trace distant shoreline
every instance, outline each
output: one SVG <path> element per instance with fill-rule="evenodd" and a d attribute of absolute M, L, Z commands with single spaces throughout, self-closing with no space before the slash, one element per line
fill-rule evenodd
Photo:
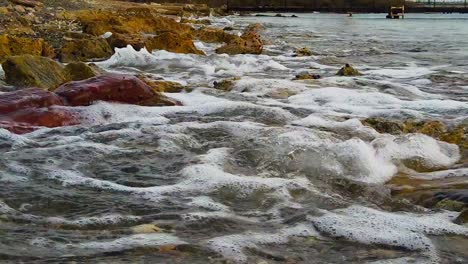
<path fill-rule="evenodd" d="M 266 7 L 262 8 L 256 7 L 233 7 L 231 6 L 227 9 L 230 11 L 247 12 L 276 12 L 299 13 L 309 13 L 313 12 L 334 13 L 350 13 L 348 12 L 357 13 L 388 13 L 388 9 L 384 8 L 376 8 L 368 7 L 364 8 L 360 7 L 354 8 L 315 8 L 293 7 Z M 405 13 L 468 13 L 468 8 L 460 7 L 438 7 L 434 8 L 424 7 L 405 7 Z"/>

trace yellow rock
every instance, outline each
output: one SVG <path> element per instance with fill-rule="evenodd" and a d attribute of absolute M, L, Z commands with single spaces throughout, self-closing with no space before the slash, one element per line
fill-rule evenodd
<path fill-rule="evenodd" d="M 37 39 L 18 37 L 5 34 L 0 36 L 0 63 L 6 60 L 8 57 L 18 55 L 24 55 L 26 54 L 39 56 L 52 57 L 54 54 L 53 49 L 42 39 Z"/>
<path fill-rule="evenodd" d="M 152 88 L 154 92 L 160 92 L 175 93 L 180 92 L 184 90 L 184 86 L 181 84 L 177 82 L 168 81 L 162 80 L 153 80 L 145 76 L 138 76 L 138 78 L 144 82 Z"/>
<path fill-rule="evenodd" d="M 157 49 L 160 50 L 164 50 L 176 53 L 190 53 L 202 55 L 205 55 L 203 51 L 197 49 L 194 44 L 192 40 L 188 35 L 184 34 L 180 34 L 172 32 L 166 32 L 157 36 L 149 38 L 145 41 L 145 46 L 150 52 Z"/>
<path fill-rule="evenodd" d="M 221 29 L 211 28 L 207 27 L 209 28 L 202 28 L 195 31 L 195 38 L 196 38 L 201 41 L 209 43 L 228 43 L 238 38 L 239 37 L 228 33 Z"/>

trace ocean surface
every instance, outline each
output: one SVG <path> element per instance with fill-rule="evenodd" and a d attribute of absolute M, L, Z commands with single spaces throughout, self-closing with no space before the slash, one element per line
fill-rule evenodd
<path fill-rule="evenodd" d="M 266 45 L 263 55 L 218 55 L 213 52 L 218 45 L 196 42 L 197 47 L 207 52 L 207 56 L 177 54 L 164 51 L 136 51 L 130 47 L 119 49 L 111 59 L 96 64 L 111 72 L 151 74 L 153 78 L 177 81 L 187 85 L 190 91 L 167 95 L 183 102 L 184 106 L 168 107 L 146 107 L 101 102 L 79 109 L 87 118 L 83 125 L 51 129 L 43 129 L 24 135 L 14 135 L 0 128 L 0 263 L 7 263 L 298 263 L 468 263 L 468 227 L 452 223 L 459 212 L 428 209 L 394 197 L 387 182 L 402 173 L 427 180 L 453 177 L 467 190 L 468 160 L 458 147 L 420 134 L 395 135 L 381 134 L 359 121 L 368 117 L 380 117 L 400 121 L 408 119 L 438 120 L 449 126 L 468 125 L 468 15 L 450 14 L 408 14 L 404 20 L 386 20 L 384 14 L 356 14 L 351 18 L 341 14 L 298 14 L 299 18 L 242 16 L 210 18 L 216 27 L 232 26 L 237 33 L 250 23 L 263 23 Z M 403 166 L 407 160 L 422 162 L 438 173 L 419 174 Z M 339 77 L 334 74 L 346 63 L 350 63 L 364 75 L 357 77 Z M 213 82 L 238 76 L 232 91 L 226 92 L 214 89 Z M 322 75 L 320 80 L 296 81 L 293 76 L 304 71 Z M 294 57 L 294 49 L 308 47 L 314 55 L 309 57 Z"/>

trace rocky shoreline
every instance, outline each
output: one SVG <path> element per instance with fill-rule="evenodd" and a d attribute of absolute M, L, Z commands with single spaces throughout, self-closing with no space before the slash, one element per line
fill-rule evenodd
<path fill-rule="evenodd" d="M 32 131 L 40 127 L 53 127 L 78 124 L 79 117 L 72 110 L 60 111 L 54 106 L 79 106 L 88 105 L 96 101 L 108 101 L 132 104 L 160 106 L 181 105 L 181 103 L 167 97 L 160 93 L 183 90 L 182 85 L 174 82 L 154 80 L 147 76 L 131 76 L 108 74 L 91 62 L 109 59 L 113 55 L 115 48 L 123 48 L 130 44 L 134 49 L 161 50 L 178 53 L 206 54 L 194 46 L 194 39 L 212 43 L 225 43 L 215 52 L 231 54 L 261 54 L 263 45 L 259 35 L 260 25 L 249 26 L 242 35 L 238 36 L 213 27 L 192 27 L 194 23 L 209 24 L 208 20 L 198 20 L 193 18 L 208 16 L 213 13 L 221 13 L 222 9 L 213 9 L 203 5 L 153 5 L 113 1 L 72 1 L 75 5 L 68 4 L 68 9 L 51 5 L 49 1 L 15 1 L 1 8 L 1 20 L 5 22 L 0 30 L 0 60 L 5 76 L 4 80 L 6 84 L 2 90 L 11 92 L 0 94 L 0 101 L 4 102 L 0 127 L 15 133 L 23 133 Z M 68 91 L 76 97 L 87 98 L 79 103 L 62 95 Z M 23 108 L 10 106 L 10 102 L 15 102 Z M 128 99 L 138 96 L 138 100 Z M 21 113 L 26 110 L 28 114 Z"/>
<path fill-rule="evenodd" d="M 259 34 L 263 27 L 258 24 L 248 26 L 240 35 L 231 34 L 229 28 L 221 29 L 209 26 L 210 20 L 197 18 L 214 14 L 223 15 L 223 9 L 211 9 L 205 5 L 153 5 L 115 1 L 70 1 L 64 6 L 59 6 L 57 1 L 10 0 L 0 2 L 0 60 L 5 76 L 0 95 L 0 128 L 19 134 L 28 133 L 42 127 L 57 127 L 81 124 L 80 107 L 90 105 L 97 101 L 104 101 L 147 106 L 179 106 L 183 103 L 162 94 L 185 91 L 185 87 L 180 83 L 153 79 L 149 76 L 141 75 L 136 76 L 108 73 L 96 66 L 93 62 L 109 59 L 114 53 L 116 48 L 123 48 L 131 45 L 134 49 L 161 50 L 205 56 L 204 52 L 194 45 L 194 41 L 222 44 L 215 53 L 232 55 L 239 54 L 262 54 L 264 42 Z M 433 181 L 412 179 L 407 175 L 403 174 L 388 183 L 395 195 L 429 208 L 437 208 L 463 212 L 457 222 L 464 223 L 468 222 L 466 183 L 455 181 L 450 184 L 440 183 L 432 186 Z M 412 133 L 421 133 L 436 139 L 458 145 L 461 155 L 461 163 L 468 162 L 468 139 L 466 126 L 448 127 L 438 120 L 389 120 L 377 118 L 362 119 L 361 124 L 374 128 L 377 132 L 396 135 Z M 238 79 L 232 78 L 215 82 L 214 88 L 226 92 L 230 91 Z M 347 65 L 336 73 L 340 76 L 360 76 L 359 72 Z M 432 170 L 416 163 L 404 165 L 418 173 L 428 173 Z M 319 79 L 320 75 L 307 72 L 296 75 L 296 80 Z M 311 51 L 304 49 L 296 50 L 295 56 L 311 56 Z M 460 179 L 466 172 L 454 175 Z"/>

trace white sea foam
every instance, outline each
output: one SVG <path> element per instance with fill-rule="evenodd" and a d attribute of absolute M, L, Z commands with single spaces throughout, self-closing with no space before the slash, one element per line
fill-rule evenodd
<path fill-rule="evenodd" d="M 414 116 L 420 116 L 427 113 L 434 114 L 445 114 L 457 111 L 466 111 L 468 108 L 468 103 L 459 101 L 447 100 L 417 100 L 411 101 L 401 100 L 392 95 L 376 92 L 369 92 L 342 88 L 328 87 L 330 88 L 312 89 L 288 98 L 290 104 L 321 111 L 325 113 L 338 113 L 361 116 L 386 115 L 392 114 L 396 111 L 404 112 Z"/>
<path fill-rule="evenodd" d="M 427 215 L 407 213 L 395 213 L 385 212 L 361 206 L 355 205 L 344 209 L 339 209 L 327 212 L 322 217 L 309 217 L 309 219 L 319 231 L 333 237 L 342 237 L 349 240 L 367 244 L 376 244 L 403 247 L 409 250 L 417 250 L 426 252 L 431 261 L 437 263 L 439 258 L 435 248 L 428 235 L 443 235 L 454 234 L 468 236 L 468 228 L 450 222 L 456 217 L 456 213 L 447 212 Z"/>
<path fill-rule="evenodd" d="M 320 236 L 313 227 L 303 224 L 299 224 L 299 225 L 292 227 L 280 229 L 277 233 L 261 233 L 249 232 L 219 237 L 207 241 L 206 243 L 208 247 L 224 256 L 226 258 L 234 261 L 237 263 L 248 263 L 248 258 L 244 249 L 250 248 L 253 249 L 257 248 L 262 245 L 273 244 L 285 244 L 292 237 L 308 237 L 312 236 L 316 237 Z"/>
<path fill-rule="evenodd" d="M 187 78 L 195 82 L 205 80 L 207 76 L 241 76 L 247 73 L 262 73 L 270 71 L 286 71 L 289 69 L 271 59 L 271 57 L 264 55 L 248 55 L 250 54 L 229 56 L 225 54 L 213 54 L 206 56 L 191 54 L 180 54 L 168 52 L 163 50 L 155 51 L 152 54 L 145 49 L 138 51 L 129 46 L 121 49 L 116 49 L 115 54 L 108 60 L 97 64 L 104 68 L 127 67 L 132 67 L 144 69 L 151 69 L 151 72 L 162 72 L 170 75 L 172 73 L 176 71 L 180 73 L 179 78 L 187 80 Z"/>
<path fill-rule="evenodd" d="M 374 70 L 370 70 L 363 72 L 366 74 L 375 75 L 379 75 L 387 77 L 396 78 L 406 78 L 417 77 L 427 75 L 434 73 L 434 70 L 414 65 L 413 66 L 409 66 L 404 68 L 391 68 Z"/>
<path fill-rule="evenodd" d="M 48 242 L 44 243 L 44 239 L 41 240 L 40 238 L 30 241 L 30 244 L 35 246 L 42 247 L 40 246 L 48 247 L 48 250 L 61 252 L 68 252 L 78 256 L 87 256 L 110 252 L 118 252 L 138 248 L 148 248 L 169 245 L 181 245 L 187 243 L 172 234 L 159 233 L 154 234 L 137 234 L 119 238 L 100 241 L 95 241 L 76 243 L 64 244 L 60 243 Z"/>

